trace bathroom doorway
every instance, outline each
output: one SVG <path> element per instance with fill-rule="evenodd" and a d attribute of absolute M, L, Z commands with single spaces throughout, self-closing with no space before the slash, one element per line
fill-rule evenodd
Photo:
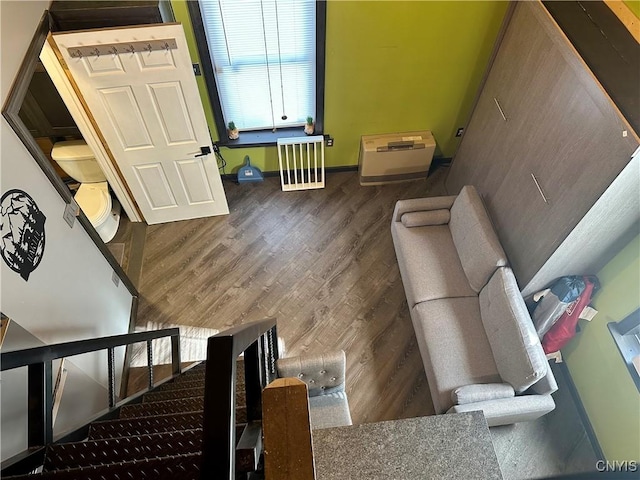
<path fill-rule="evenodd" d="M 21 107 L 18 114 L 58 176 L 69 189 L 78 204 L 105 243 L 110 243 L 116 234 L 120 220 L 120 205 L 102 170 L 95 160 L 93 153 L 84 140 L 82 134 L 42 62 L 38 59 Z"/>
<path fill-rule="evenodd" d="M 92 154 L 89 149 L 82 146 L 85 142 L 81 132 L 41 60 L 38 59 L 23 102 L 18 114 L 44 156 L 60 179 L 69 190 L 72 196 L 77 200 L 81 182 L 69 174 L 54 157 L 60 158 L 67 151 L 78 150 L 77 144 L 81 145 L 80 150 L 85 149 L 87 153 Z M 78 206 L 82 209 L 92 225 L 97 231 L 111 253 L 137 288 L 139 284 L 146 232 L 146 222 L 132 221 L 125 210 L 121 208 L 113 189 L 107 183 L 106 187 L 110 202 L 109 213 L 104 212 L 104 216 L 109 215 L 118 219 L 108 221 L 115 224 L 107 229 L 101 225 L 96 225 L 96 209 L 95 202 L 88 207 L 83 201 L 78 201 Z M 93 168 L 101 168 L 96 163 Z M 107 237 L 102 233 L 107 230 Z"/>
<path fill-rule="evenodd" d="M 160 223 L 208 216 L 228 214 L 228 208 L 189 55 L 184 32 L 178 24 L 140 25 L 119 29 L 101 27 L 95 30 L 50 33 L 50 26 L 55 23 L 47 11 L 25 59 L 3 114 L 73 212 L 78 211 L 73 191 L 77 185 L 61 172 L 54 156 L 56 143 L 77 139 L 82 136 L 95 157 L 109 185 L 129 218 L 135 222 Z M 48 75 L 62 101 L 57 98 L 51 102 L 61 113 L 48 116 L 37 108 L 23 108 L 24 101 L 37 104 L 36 95 L 28 89 L 37 70 L 40 83 Z M 102 239 L 82 212 L 78 218 L 100 249 L 108 251 Z M 167 39 L 148 41 L 157 46 L 129 51 L 124 48 L 137 43 L 126 36 Z M 125 83 L 106 86 L 91 85 L 91 79 L 115 80 L 116 76 Z M 79 58 L 72 55 L 89 44 Z M 97 53 L 96 45 L 109 49 Z M 43 117 L 48 119 L 45 125 L 39 125 Z"/>
<path fill-rule="evenodd" d="M 137 286 L 133 283 L 114 254 L 100 236 L 85 213 L 78 209 L 74 196 L 79 187 L 78 182 L 73 179 L 52 160 L 53 147 L 57 142 L 78 140 L 82 138 L 80 130 L 58 92 L 52 85 L 52 81 L 40 62 L 39 57 L 49 31 L 49 14 L 45 11 L 39 26 L 15 79 L 2 111 L 4 117 L 56 190 L 67 204 L 70 215 L 64 215 L 71 227 L 76 223 L 80 224 L 111 266 L 115 274 L 114 281 L 121 281 L 134 297 L 138 296 Z"/>

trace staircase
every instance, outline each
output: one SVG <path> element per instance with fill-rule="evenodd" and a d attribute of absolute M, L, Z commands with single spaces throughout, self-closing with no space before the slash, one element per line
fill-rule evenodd
<path fill-rule="evenodd" d="M 208 340 L 208 359 L 125 403 L 114 405 L 102 419 L 85 426 L 80 441 L 46 441 L 47 431 L 43 443 L 32 446 L 29 451 L 40 450 L 44 454 L 17 470 L 14 464 L 6 470 L 3 462 L 2 479 L 82 479 L 90 480 L 155 479 L 259 479 L 263 477 L 259 460 L 262 451 L 261 390 L 270 379 L 277 352 L 269 349 L 276 337 L 275 321 L 263 321 L 230 330 Z M 32 472 L 35 465 L 41 465 L 36 474 Z M 209 385 L 214 387 L 205 388 L 205 376 Z M 207 370 L 207 362 L 214 367 Z M 237 358 L 244 351 L 244 357 Z"/>
<path fill-rule="evenodd" d="M 42 473 L 3 477 L 9 479 L 54 479 L 119 480 L 123 478 L 186 479 L 199 479 L 203 429 L 204 381 L 205 363 L 203 362 L 170 381 L 143 395 L 142 402 L 121 407 L 117 419 L 93 422 L 90 426 L 87 441 L 53 444 L 46 446 Z M 237 423 L 236 438 L 240 438 L 246 426 L 244 361 L 238 360 L 236 370 L 236 419 Z M 236 455 L 236 471 L 239 475 L 248 473 L 241 455 Z"/>

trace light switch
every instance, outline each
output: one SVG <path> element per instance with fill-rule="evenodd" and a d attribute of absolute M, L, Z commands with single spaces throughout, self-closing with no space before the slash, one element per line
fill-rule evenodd
<path fill-rule="evenodd" d="M 63 214 L 63 218 L 69 226 L 72 229 L 77 215 L 78 217 L 79 211 L 79 207 L 75 200 L 72 197 L 70 201 L 66 206 Z"/>

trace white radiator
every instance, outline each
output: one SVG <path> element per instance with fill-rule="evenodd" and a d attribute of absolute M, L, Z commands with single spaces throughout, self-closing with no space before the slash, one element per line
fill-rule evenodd
<path fill-rule="evenodd" d="M 281 181 L 283 191 L 291 191 L 324 188 L 325 184 L 324 151 L 324 139 L 322 135 L 305 137 L 285 138 L 277 140 L 279 162 Z"/>
<path fill-rule="evenodd" d="M 402 133 L 361 136 L 359 160 L 360 185 L 377 185 L 386 183 L 425 178 L 428 174 L 436 144 L 431 131 L 419 131 Z"/>

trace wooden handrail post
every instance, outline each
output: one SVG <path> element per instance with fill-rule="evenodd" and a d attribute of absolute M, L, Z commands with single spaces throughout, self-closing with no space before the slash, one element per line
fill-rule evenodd
<path fill-rule="evenodd" d="M 263 392 L 263 421 L 265 480 L 315 480 L 315 471 L 309 413 L 308 394 L 306 384 L 297 378 L 282 378 L 274 380 Z"/>

